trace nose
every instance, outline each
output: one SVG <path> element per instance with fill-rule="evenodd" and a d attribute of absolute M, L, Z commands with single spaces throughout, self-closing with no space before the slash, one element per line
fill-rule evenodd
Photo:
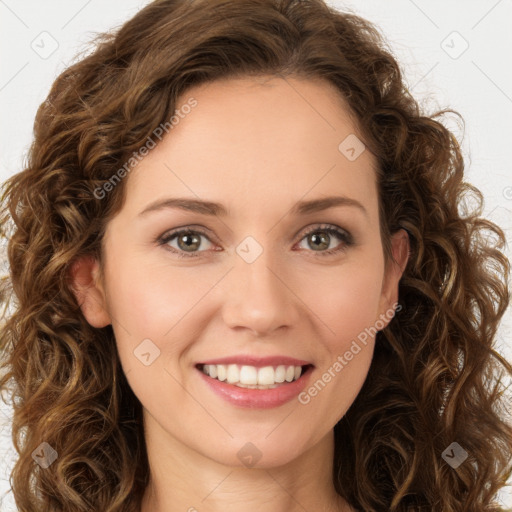
<path fill-rule="evenodd" d="M 231 329 L 250 331 L 252 335 L 260 337 L 270 335 L 279 329 L 290 328 L 296 324 L 300 318 L 300 301 L 293 291 L 293 285 L 290 281 L 290 272 L 286 272 L 271 259 L 268 251 L 264 251 L 254 262 L 249 263 L 236 256 L 234 267 L 229 274 L 223 288 L 222 313 L 225 324 Z"/>

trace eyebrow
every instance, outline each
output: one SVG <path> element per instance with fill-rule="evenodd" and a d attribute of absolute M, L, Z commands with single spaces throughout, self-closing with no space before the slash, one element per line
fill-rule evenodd
<path fill-rule="evenodd" d="M 169 208 L 175 208 L 193 212 L 205 215 L 224 217 L 228 215 L 227 209 L 221 204 L 209 201 L 184 198 L 167 198 L 151 202 L 138 216 L 143 216 L 149 213 Z M 368 217 L 368 213 L 364 206 L 357 200 L 344 196 L 329 196 L 327 197 L 304 201 L 300 201 L 295 204 L 290 213 L 293 215 L 305 215 L 325 210 L 334 207 L 346 206 L 355 207 Z"/>

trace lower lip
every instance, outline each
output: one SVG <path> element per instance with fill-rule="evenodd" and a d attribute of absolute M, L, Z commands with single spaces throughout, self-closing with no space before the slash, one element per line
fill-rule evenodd
<path fill-rule="evenodd" d="M 280 385 L 276 388 L 259 390 L 239 387 L 210 377 L 201 370 L 197 369 L 205 383 L 219 396 L 234 405 L 245 408 L 262 409 L 274 408 L 280 406 L 293 399 L 304 389 L 313 370 L 313 366 L 309 366 L 300 378 L 290 383 L 285 383 Z"/>

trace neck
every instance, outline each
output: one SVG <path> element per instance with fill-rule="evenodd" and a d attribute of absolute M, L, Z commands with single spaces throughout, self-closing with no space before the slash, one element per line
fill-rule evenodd
<path fill-rule="evenodd" d="M 146 419 L 146 443 L 150 468 L 150 480 L 142 501 L 141 512 L 233 512 L 259 510 L 270 512 L 303 512 L 310 509 L 319 512 L 348 512 L 352 510 L 336 492 L 332 480 L 332 462 L 334 450 L 334 435 L 332 431 L 309 450 L 286 464 L 263 468 L 254 468 L 227 466 L 202 455 L 186 446 L 167 434 L 165 446 L 152 441 L 163 437 L 161 428 L 149 414 Z"/>

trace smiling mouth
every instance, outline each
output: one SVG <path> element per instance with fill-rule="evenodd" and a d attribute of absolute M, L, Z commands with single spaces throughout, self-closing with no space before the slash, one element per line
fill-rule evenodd
<path fill-rule="evenodd" d="M 282 365 L 258 367 L 248 365 L 228 364 L 199 364 L 195 367 L 203 373 L 213 379 L 242 388 L 265 390 L 285 386 L 299 379 L 312 365 L 297 366 L 291 365 Z"/>

